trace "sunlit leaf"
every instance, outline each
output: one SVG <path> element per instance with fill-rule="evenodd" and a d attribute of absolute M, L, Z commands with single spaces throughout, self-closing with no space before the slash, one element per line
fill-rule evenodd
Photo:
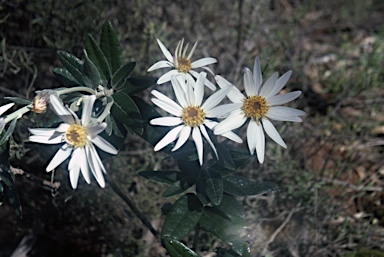
<path fill-rule="evenodd" d="M 196 181 L 196 178 L 192 176 L 186 176 L 181 178 L 171 185 L 162 195 L 162 197 L 168 197 L 176 195 L 182 193 L 194 185 Z"/>
<path fill-rule="evenodd" d="M 202 215 L 203 206 L 198 198 L 193 194 L 186 194 L 181 197 L 175 202 L 167 216 L 162 228 L 162 233 L 161 231 L 162 238 L 169 236 L 177 240 L 180 240 L 187 236 L 195 227 L 199 221 Z"/>
<path fill-rule="evenodd" d="M 240 196 L 258 195 L 268 193 L 277 190 L 277 185 L 271 182 L 257 182 L 249 180 L 246 178 L 239 176 L 227 176 L 225 177 L 224 178 L 224 191 L 230 194 Z"/>
<path fill-rule="evenodd" d="M 186 246 L 180 242 L 179 241 L 167 236 L 162 240 L 164 240 L 164 244 L 168 252 L 171 257 L 200 257 L 200 255 L 199 255 Z"/>
<path fill-rule="evenodd" d="M 53 72 L 61 81 L 63 83 L 67 86 L 81 85 L 81 83 L 77 81 L 77 80 L 67 69 L 63 68 L 53 68 Z"/>

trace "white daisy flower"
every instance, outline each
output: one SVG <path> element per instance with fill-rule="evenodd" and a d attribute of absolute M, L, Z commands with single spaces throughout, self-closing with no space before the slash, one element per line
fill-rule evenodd
<path fill-rule="evenodd" d="M 54 144 L 65 143 L 57 152 L 47 167 L 45 171 L 50 172 L 71 156 L 68 167 L 70 180 L 73 189 L 76 189 L 80 171 L 88 185 L 90 182 L 90 170 L 101 187 L 105 187 L 105 181 L 103 175 L 106 171 L 98 154 L 94 145 L 102 150 L 111 154 L 117 154 L 117 149 L 99 135 L 107 126 L 106 122 L 100 123 L 95 123 L 91 116 L 93 106 L 96 99 L 94 95 L 85 98 L 81 120 L 70 109 L 66 108 L 56 96 L 52 94 L 50 97 L 50 103 L 53 110 L 60 118 L 64 123 L 60 124 L 57 128 L 28 129 L 33 135 L 29 136 L 29 141 L 47 144 Z"/>
<path fill-rule="evenodd" d="M 180 75 L 171 77 L 171 81 L 178 103 L 175 102 L 166 96 L 155 90 L 151 92 L 156 98 L 151 99 L 154 104 L 177 117 L 163 117 L 152 119 L 150 125 L 170 126 L 177 126 L 172 129 L 158 142 L 154 148 L 155 151 L 158 151 L 177 139 L 176 143 L 172 150 L 175 151 L 181 147 L 188 139 L 191 133 L 197 150 L 200 166 L 203 162 L 203 145 L 202 134 L 218 158 L 216 149 L 207 132 L 206 127 L 211 129 L 218 123 L 208 118 L 215 118 L 233 110 L 232 104 L 217 106 L 233 87 L 225 87 L 213 94 L 202 104 L 204 92 L 204 82 L 206 78 L 206 73 L 201 72 L 196 82 L 188 80 L 186 82 Z M 221 135 L 236 142 L 242 143 L 242 139 L 232 132 L 228 131 Z M 191 86 L 193 82 L 195 85 Z"/>
<path fill-rule="evenodd" d="M 4 105 L 0 107 L 0 115 L 1 115 L 11 108 L 13 105 L 14 107 L 14 103 L 10 103 L 5 105 Z M 1 134 L 6 124 L 5 119 L 2 117 L 0 117 L 0 134 Z"/>
<path fill-rule="evenodd" d="M 278 144 L 286 149 L 286 144 L 282 139 L 274 126 L 269 119 L 283 121 L 301 122 L 302 120 L 299 116 L 305 115 L 304 111 L 284 106 L 279 106 L 295 99 L 302 93 L 299 91 L 276 95 L 285 85 L 292 73 L 292 71 L 287 72 L 279 78 L 276 71 L 262 86 L 262 75 L 258 56 L 255 61 L 253 73 L 246 67 L 244 77 L 245 97 L 235 86 L 232 91 L 228 93 L 228 97 L 237 107 L 229 116 L 218 124 L 214 129 L 214 134 L 219 135 L 240 127 L 249 119 L 247 131 L 247 142 L 251 155 L 256 150 L 257 156 L 260 163 L 263 163 L 265 151 L 265 138 L 263 128 L 269 137 L 270 137 Z M 232 84 L 220 76 L 216 76 L 216 81 L 221 88 L 226 88 Z"/>
<path fill-rule="evenodd" d="M 148 72 L 161 68 L 174 68 L 163 75 L 158 79 L 157 84 L 162 84 L 171 80 L 171 77 L 178 74 L 181 74 L 185 80 L 194 80 L 193 77 L 198 78 L 200 74 L 192 69 L 202 68 L 214 75 L 211 69 L 205 66 L 218 62 L 215 58 L 209 57 L 203 58 L 195 61 L 191 63 L 191 58 L 197 46 L 198 41 L 194 45 L 187 57 L 186 53 L 188 48 L 188 43 L 183 50 L 184 39 L 180 40 L 178 44 L 175 51 L 174 57 L 169 51 L 162 43 L 158 38 L 157 41 L 161 49 L 167 60 L 163 60 L 156 63 L 149 68 Z M 212 90 L 215 90 L 216 88 L 209 80 L 205 80 L 204 84 Z"/>

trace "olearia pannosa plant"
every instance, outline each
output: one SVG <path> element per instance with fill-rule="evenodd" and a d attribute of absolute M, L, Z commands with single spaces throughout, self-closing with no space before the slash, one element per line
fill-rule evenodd
<path fill-rule="evenodd" d="M 243 238 L 243 231 L 247 224 L 242 206 L 236 197 L 264 194 L 276 190 L 276 185 L 270 182 L 257 182 L 235 174 L 256 152 L 259 163 L 263 163 L 265 154 L 265 133 L 274 141 L 283 147 L 287 146 L 270 120 L 301 122 L 304 112 L 293 108 L 280 106 L 299 97 L 300 91 L 278 94 L 288 81 L 292 72 L 288 71 L 280 77 L 275 73 L 263 84 L 260 63 L 257 56 L 252 71 L 245 67 L 244 82 L 245 95 L 234 85 L 217 74 L 215 78 L 219 91 L 204 71 L 214 76 L 213 71 L 207 66 L 218 62 L 214 58 L 208 57 L 190 61 L 197 48 L 197 42 L 187 55 L 188 43 L 184 48 L 184 38 L 178 43 L 173 56 L 158 38 L 158 44 L 166 59 L 151 66 L 148 72 L 162 68 L 170 68 L 159 78 L 132 76 L 135 62 L 123 63 L 120 45 L 112 25 L 108 21 L 103 28 L 99 44 L 90 34 L 86 40 L 83 60 L 60 50 L 58 55 L 63 67 L 52 69 L 65 86 L 58 89 L 48 89 L 37 92 L 33 101 L 11 97 L 4 98 L 11 102 L 0 107 L 1 153 L 0 192 L 3 199 L 3 192 L 16 187 L 11 165 L 8 161 L 10 139 L 19 119 L 31 112 L 41 115 L 55 114 L 60 122 L 49 123 L 44 127 L 29 127 L 29 142 L 34 143 L 60 145 L 58 149 L 46 167 L 47 172 L 57 169 L 68 173 L 70 185 L 74 189 L 95 179 L 101 188 L 106 187 L 106 169 L 99 154 L 112 156 L 118 154 L 128 133 L 135 133 L 155 147 L 154 151 L 163 151 L 176 161 L 179 170 L 165 171 L 144 170 L 138 172 L 141 176 L 154 182 L 169 184 L 169 188 L 163 193 L 162 197 L 179 196 L 165 216 L 165 220 L 161 230 L 161 242 L 171 256 L 200 256 L 181 241 L 194 230 L 196 241 L 200 230 L 210 233 L 223 241 L 224 246 L 217 249 L 218 256 L 250 256 L 249 244 Z M 248 121 L 246 132 L 248 151 L 240 149 L 234 144 L 242 144 L 243 140 L 235 132 Z M 151 104 L 134 95 L 153 86 Z M 12 202 L 17 214 L 21 216 L 21 206 L 17 196 L 8 196 L 14 198 Z M 164 87 L 171 87 L 173 94 L 168 96 L 161 92 Z M 162 117 L 155 106 L 167 112 L 170 116 Z M 16 105 L 23 106 L 9 114 L 4 114 Z M 214 91 L 205 96 L 205 86 Z M 144 222 L 156 236 L 158 232 Z M 232 103 L 222 103 L 226 97 Z M 46 112 L 48 107 L 53 112 Z M 68 164 L 62 164 L 68 159 Z M 156 82 L 162 87 L 155 86 Z"/>

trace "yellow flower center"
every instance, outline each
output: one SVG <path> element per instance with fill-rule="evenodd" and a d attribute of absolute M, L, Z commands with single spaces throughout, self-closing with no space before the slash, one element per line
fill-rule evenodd
<path fill-rule="evenodd" d="M 243 103 L 242 109 L 244 113 L 244 114 L 247 118 L 251 118 L 257 121 L 261 118 L 265 117 L 269 109 L 269 107 L 265 98 L 261 96 L 253 95 L 255 96 L 250 96 L 245 99 Z"/>
<path fill-rule="evenodd" d="M 192 67 L 191 66 L 191 61 L 189 59 L 181 58 L 177 58 L 178 66 L 178 71 L 181 72 L 186 73 L 190 71 Z"/>
<path fill-rule="evenodd" d="M 74 124 L 69 127 L 65 133 L 67 141 L 71 144 L 76 147 L 82 147 L 86 144 L 87 140 L 87 131 L 85 127 L 81 125 L 77 124 Z"/>
<path fill-rule="evenodd" d="M 201 125 L 204 121 L 206 113 L 203 110 L 203 109 L 198 106 L 189 106 L 183 110 L 182 117 L 184 124 L 192 127 L 196 127 Z"/>

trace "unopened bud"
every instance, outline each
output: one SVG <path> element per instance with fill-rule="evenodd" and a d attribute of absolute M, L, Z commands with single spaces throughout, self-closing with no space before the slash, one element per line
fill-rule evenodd
<path fill-rule="evenodd" d="M 49 97 L 52 92 L 51 90 L 45 90 L 37 92 L 37 93 L 33 100 L 33 112 L 38 113 L 43 113 L 46 111 L 48 103 L 49 103 Z"/>

